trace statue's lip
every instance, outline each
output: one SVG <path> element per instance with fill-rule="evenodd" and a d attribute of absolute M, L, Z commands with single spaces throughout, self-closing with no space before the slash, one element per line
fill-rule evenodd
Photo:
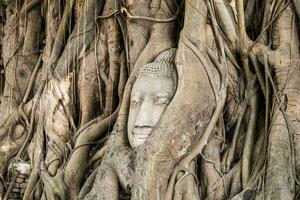
<path fill-rule="evenodd" d="M 137 132 L 136 131 L 132 131 L 132 133 L 134 136 L 135 137 L 141 139 L 148 138 L 150 136 L 151 132 L 152 131 L 147 131 L 147 134 L 145 131 L 141 131 Z"/>

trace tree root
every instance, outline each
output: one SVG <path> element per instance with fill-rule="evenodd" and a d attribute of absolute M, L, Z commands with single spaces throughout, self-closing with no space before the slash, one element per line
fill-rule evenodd
<path fill-rule="evenodd" d="M 35 115 L 39 98 L 42 92 L 43 88 L 43 86 L 41 86 L 38 91 L 36 95 L 35 99 L 31 113 L 30 122 L 28 129 L 27 135 L 25 140 L 17 154 L 15 158 L 15 159 L 17 162 L 20 158 L 21 160 L 21 155 L 27 146 L 31 139 L 34 131 L 34 127 Z"/>
<path fill-rule="evenodd" d="M 221 77 L 224 82 L 221 83 L 221 86 L 220 91 L 216 91 L 215 87 L 213 87 L 215 94 L 216 106 L 210 121 L 203 134 L 199 141 L 197 141 L 195 145 L 187 156 L 181 160 L 179 164 L 175 167 L 170 179 L 167 191 L 165 196 L 165 200 L 170 200 L 172 199 L 175 182 L 178 173 L 182 170 L 180 166 L 182 166 L 186 168 L 188 168 L 189 164 L 200 154 L 201 154 L 203 150 L 208 143 L 210 138 L 211 138 L 214 128 L 219 118 L 226 100 L 227 78 L 226 80 L 227 72 L 228 71 L 222 71 Z M 207 75 L 210 81 L 212 82 L 213 78 L 209 69 L 206 69 L 208 65 L 205 60 L 203 56 L 195 46 L 184 37 L 182 37 L 183 44 L 184 44 L 195 54 L 206 70 Z"/>
<path fill-rule="evenodd" d="M 65 185 L 64 180 L 64 173 L 60 168 L 57 173 L 53 178 L 42 165 L 41 170 L 41 178 L 43 182 L 44 186 L 44 189 L 47 199 L 52 200 L 57 199 L 58 196 L 60 200 L 67 200 L 69 199 L 68 195 L 68 191 Z"/>
<path fill-rule="evenodd" d="M 24 5 L 24 6 L 21 11 L 20 14 L 21 17 L 25 17 L 26 14 L 40 2 L 42 0 L 31 0 L 29 3 L 25 4 Z"/>
<path fill-rule="evenodd" d="M 88 193 L 91 189 L 96 178 L 98 170 L 98 168 L 96 168 L 88 178 L 85 182 L 81 189 L 79 196 L 78 195 L 78 200 L 83 200 L 84 198 Z"/>
<path fill-rule="evenodd" d="M 295 0 L 293 0 L 296 12 L 299 18 L 300 18 L 300 5 L 299 1 Z"/>
<path fill-rule="evenodd" d="M 242 102 L 239 108 L 239 114 L 236 125 L 234 131 L 232 142 L 229 148 L 228 154 L 227 154 L 225 163 L 225 167 L 224 171 L 227 172 L 231 169 L 234 158 L 234 156 L 236 148 L 238 138 L 239 132 L 240 134 L 240 129 L 242 121 L 244 117 L 247 107 L 246 102 Z"/>
<path fill-rule="evenodd" d="M 45 140 L 43 130 L 43 122 L 42 124 L 43 118 L 40 119 L 40 124 L 38 124 L 35 137 L 34 138 L 34 146 L 37 147 L 34 152 L 33 168 L 30 176 L 28 182 L 23 198 L 24 199 L 33 199 L 35 189 L 39 183 L 39 175 L 41 167 L 41 163 L 43 162 L 44 156 L 44 142 Z"/>
<path fill-rule="evenodd" d="M 70 0 L 69 2 L 68 0 L 63 13 L 63 16 L 60 23 L 58 28 L 53 46 L 51 55 L 49 59 L 48 64 L 51 67 L 49 68 L 54 68 L 54 66 L 58 61 L 62 51 L 63 51 L 63 47 L 65 40 L 66 42 L 67 35 L 67 31 L 68 29 L 71 16 L 72 10 L 74 6 L 75 0 Z"/>
<path fill-rule="evenodd" d="M 82 182 L 84 174 L 88 164 L 87 160 L 89 157 L 88 153 L 91 147 L 88 145 L 85 145 L 95 141 L 105 134 L 111 128 L 115 121 L 117 117 L 118 112 L 118 108 L 112 115 L 106 118 L 80 134 L 76 142 L 74 149 L 71 154 L 65 169 L 65 181 L 70 192 L 71 198 L 74 198 L 78 196 Z M 79 146 L 82 148 L 77 148 Z"/>
<path fill-rule="evenodd" d="M 159 23 L 168 23 L 173 21 L 177 19 L 180 9 L 181 8 L 178 8 L 174 16 L 171 17 L 167 19 L 158 19 L 149 17 L 141 16 L 135 16 L 131 15 L 129 11 L 124 7 L 121 8 L 121 13 L 125 13 L 128 19 L 131 20 L 143 20 Z"/>
<path fill-rule="evenodd" d="M 248 181 L 251 171 L 252 158 L 254 151 L 255 137 L 257 120 L 258 116 L 258 99 L 256 83 L 256 79 L 252 79 L 250 83 L 249 81 L 248 83 L 245 96 L 247 103 L 248 101 L 250 111 L 250 115 L 247 129 L 246 133 L 246 137 L 243 151 L 242 160 L 242 184 L 244 189 L 247 185 Z"/>

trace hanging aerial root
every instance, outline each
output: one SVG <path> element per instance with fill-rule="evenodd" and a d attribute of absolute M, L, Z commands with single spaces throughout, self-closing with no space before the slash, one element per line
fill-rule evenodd
<path fill-rule="evenodd" d="M 41 86 L 38 91 L 35 98 L 34 97 L 34 102 L 33 107 L 31 112 L 30 123 L 28 129 L 27 135 L 25 140 L 17 154 L 15 158 L 16 162 L 17 161 L 20 159 L 23 152 L 27 146 L 31 139 L 34 131 L 34 127 L 35 115 L 38 103 L 38 101 L 42 92 L 43 88 L 43 86 Z"/>
<path fill-rule="evenodd" d="M 225 167 L 224 171 L 227 172 L 229 171 L 232 166 L 232 164 L 234 160 L 234 156 L 236 148 L 238 137 L 240 132 L 240 128 L 242 123 L 242 121 L 244 118 L 245 113 L 247 108 L 247 105 L 245 101 L 243 101 L 239 106 L 239 114 L 236 125 L 234 131 L 232 142 L 229 148 L 229 150 L 226 159 L 225 163 Z"/>
<path fill-rule="evenodd" d="M 246 95 L 246 100 L 249 104 L 250 116 L 247 129 L 242 158 L 242 182 L 243 188 L 246 188 L 248 183 L 249 177 L 251 173 L 252 158 L 253 156 L 255 139 L 256 127 L 258 115 L 258 96 L 257 92 L 256 79 L 252 79 L 251 82 L 247 82 Z"/>
<path fill-rule="evenodd" d="M 72 12 L 75 2 L 75 0 L 70 0 L 69 2 L 68 0 L 63 13 L 63 16 L 59 25 L 55 39 L 52 50 L 50 58 L 48 63 L 50 66 L 50 68 L 54 68 L 54 66 L 57 62 L 62 51 L 63 51 L 63 47 L 64 43 L 66 40 L 67 36 L 67 32 L 69 25 Z"/>
<path fill-rule="evenodd" d="M 173 21 L 176 20 L 179 14 L 180 10 L 180 8 L 178 8 L 174 16 L 171 17 L 167 19 L 158 19 L 149 17 L 141 16 L 135 16 L 131 15 L 129 11 L 124 7 L 122 7 L 121 10 L 121 12 L 126 14 L 127 18 L 130 20 L 143 20 L 159 23 L 168 23 Z"/>
<path fill-rule="evenodd" d="M 38 72 L 42 63 L 42 54 L 40 54 L 39 58 L 35 66 L 30 78 L 29 82 L 27 86 L 26 91 L 23 97 L 23 99 L 19 107 L 19 110 L 20 118 L 21 116 L 26 123 L 27 127 L 29 127 L 30 126 L 28 118 L 24 110 L 24 106 L 27 101 L 28 98 L 30 93 L 32 90 L 34 82 L 36 78 Z M 39 90 L 37 93 L 40 95 L 40 94 Z M 44 89 L 42 88 L 38 89 L 40 90 Z M 43 86 L 43 83 L 42 84 Z"/>
<path fill-rule="evenodd" d="M 25 2 L 24 6 L 21 11 L 20 14 L 21 17 L 25 17 L 26 14 L 38 4 L 41 0 L 33 0 L 31 1 L 27 2 L 29 3 Z"/>
<path fill-rule="evenodd" d="M 45 140 L 43 130 L 44 128 L 43 119 L 39 119 L 41 120 L 39 124 L 37 126 L 36 134 L 34 138 L 34 146 L 38 148 L 36 149 L 35 149 L 33 161 L 33 168 L 27 184 L 26 189 L 24 194 L 23 199 L 32 199 L 33 196 L 36 188 L 39 183 L 39 175 L 41 167 L 41 163 L 43 162 L 44 156 L 44 144 Z"/>

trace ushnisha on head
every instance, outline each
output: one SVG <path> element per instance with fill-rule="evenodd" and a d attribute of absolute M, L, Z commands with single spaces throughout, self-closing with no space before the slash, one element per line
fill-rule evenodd
<path fill-rule="evenodd" d="M 153 62 L 145 65 L 139 68 L 139 69 L 136 76 L 137 78 L 138 79 L 151 76 L 152 77 L 158 77 L 163 76 L 170 77 L 177 86 L 177 75 L 176 68 L 174 62 L 175 58 L 176 50 L 177 49 L 173 48 L 161 53 Z"/>
<path fill-rule="evenodd" d="M 154 61 L 139 68 L 136 77 L 136 81 L 133 86 L 131 94 L 130 107 L 127 128 L 129 142 L 132 148 L 134 148 L 145 143 L 147 139 L 151 134 L 153 129 L 159 122 L 167 106 L 168 106 L 176 92 L 177 80 L 177 74 L 174 62 L 176 51 L 176 49 L 169 49 L 169 50 L 162 52 Z"/>

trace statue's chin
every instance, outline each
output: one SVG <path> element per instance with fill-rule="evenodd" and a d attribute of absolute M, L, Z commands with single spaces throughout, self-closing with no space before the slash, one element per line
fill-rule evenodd
<path fill-rule="evenodd" d="M 133 137 L 133 138 L 131 142 L 131 147 L 134 148 L 135 148 L 145 143 L 148 137 L 140 137 L 137 136 Z"/>

